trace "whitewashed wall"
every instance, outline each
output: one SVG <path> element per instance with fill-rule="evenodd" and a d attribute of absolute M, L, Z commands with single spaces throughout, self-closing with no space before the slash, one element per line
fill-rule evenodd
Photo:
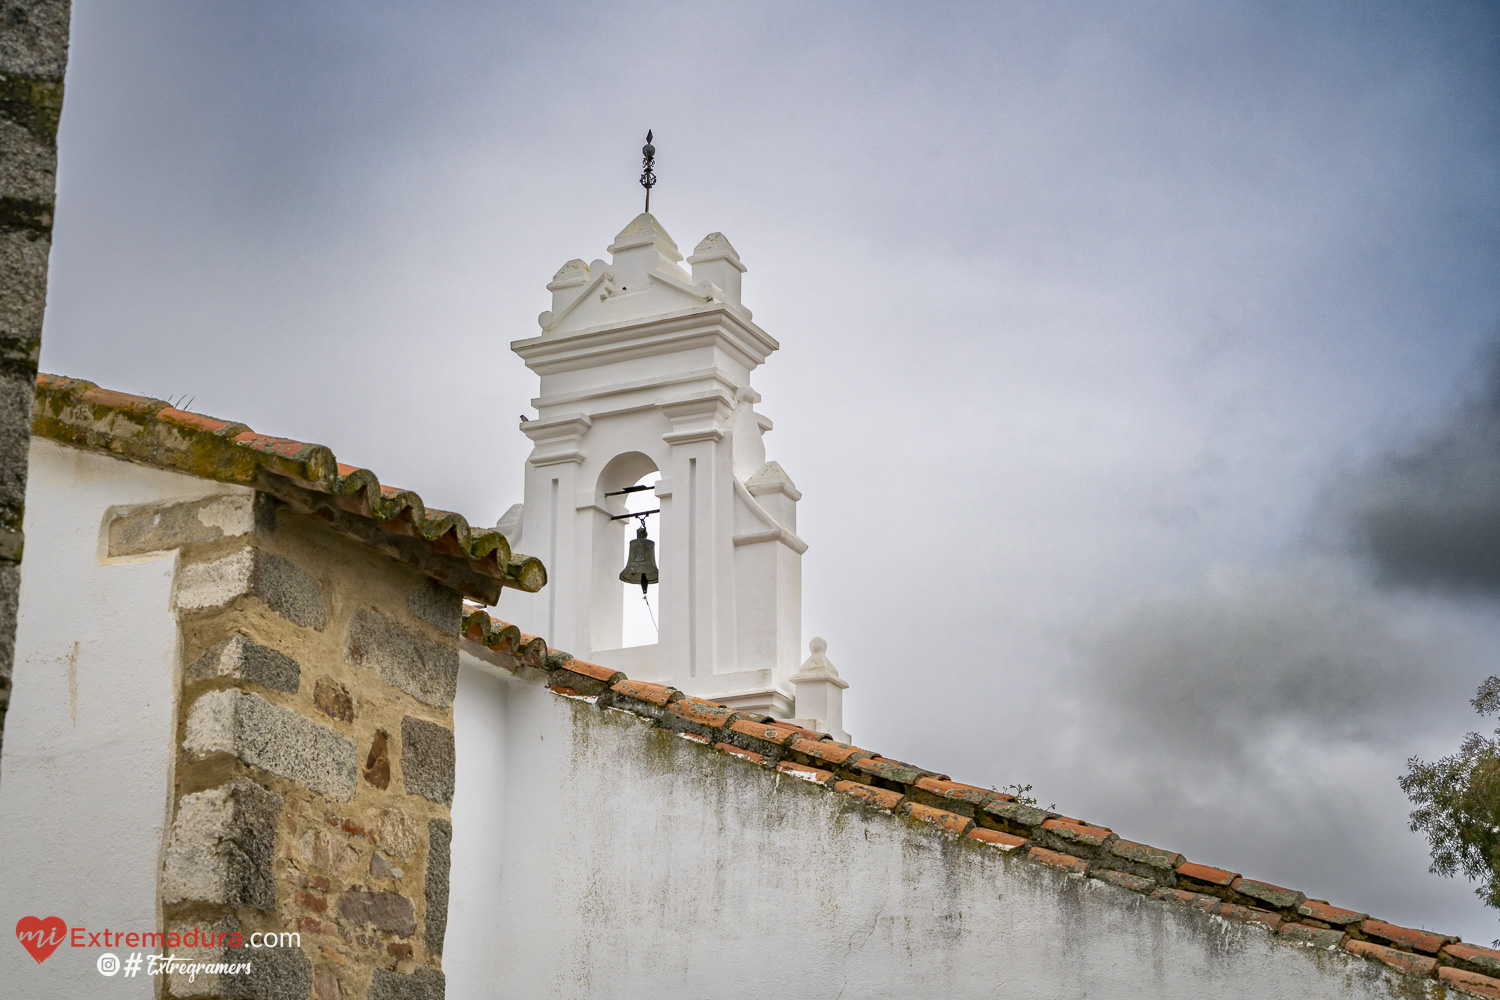
<path fill-rule="evenodd" d="M 840 794 L 705 749 L 626 714 L 565 700 L 519 679 L 481 685 L 468 676 L 460 684 L 453 905 L 445 963 L 452 998 L 637 997 L 694 999 L 731 995 L 873 998 L 1142 999 L 1426 996 L 1426 987 L 1365 960 L 1287 945 L 1262 930 L 1157 901 L 1093 880 L 1059 873 L 975 842 L 950 839 L 924 825 L 861 807 Z"/>
<path fill-rule="evenodd" d="M 20 596 L 14 683 L 0 770 L 0 914 L 61 917 L 70 926 L 140 932 L 158 928 L 157 876 L 171 777 L 178 632 L 172 601 L 175 554 L 103 560 L 100 530 L 109 506 L 200 498 L 227 488 L 188 476 L 155 470 L 33 438 L 25 524 L 27 547 Z M 41 965 L 14 943 L 0 949 L 0 994 L 26 998 L 151 997 L 155 983 L 147 977 L 103 979 L 94 966 L 101 949 L 62 947 Z"/>
<path fill-rule="evenodd" d="M 495 925 L 505 901 L 499 890 L 505 851 L 501 833 L 506 813 L 507 762 L 511 749 L 507 736 L 508 693 L 519 684 L 466 654 L 462 655 L 454 712 L 456 755 L 455 795 L 452 810 L 454 833 L 451 849 L 449 913 L 443 960 L 448 998 L 491 997 L 502 972 L 501 950 L 495 944 Z"/>

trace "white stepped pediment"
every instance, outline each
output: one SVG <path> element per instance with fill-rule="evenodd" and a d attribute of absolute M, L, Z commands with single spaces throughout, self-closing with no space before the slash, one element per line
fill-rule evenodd
<path fill-rule="evenodd" d="M 581 259 L 570 260 L 561 267 L 547 287 L 553 294 L 553 308 L 537 317 L 544 337 L 625 323 L 715 303 L 726 303 L 748 314 L 739 303 L 739 275 L 744 269 L 735 250 L 721 234 L 712 234 L 701 242 L 690 261 L 692 273 L 683 267 L 683 257 L 674 240 L 654 217 L 643 212 L 621 231 L 610 246 L 611 261 L 596 260 L 586 265 Z"/>

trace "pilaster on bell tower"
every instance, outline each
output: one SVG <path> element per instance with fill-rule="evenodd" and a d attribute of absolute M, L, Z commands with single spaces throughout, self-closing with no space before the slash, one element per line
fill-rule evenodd
<path fill-rule="evenodd" d="M 807 546 L 796 534 L 797 489 L 780 465 L 766 460 L 763 435 L 773 424 L 754 409 L 761 398 L 751 386 L 751 372 L 779 347 L 741 303 L 742 262 L 728 239 L 718 232 L 705 237 L 686 260 L 657 218 L 645 212 L 630 222 L 607 249 L 611 260 L 569 260 L 548 284 L 553 306 L 538 317 L 541 333 L 510 346 L 541 379 L 537 418 L 520 424 L 534 446 L 527 464 L 524 504 L 508 512 L 501 525 L 516 547 L 542 556 L 552 582 L 537 595 L 521 595 L 502 612 L 511 620 L 584 658 L 744 709 L 785 717 L 795 716 L 793 675 L 799 668 L 801 613 L 800 558 Z M 655 472 L 658 514 L 650 520 L 659 558 L 658 643 L 622 648 L 620 557 L 629 520 L 611 520 L 626 509 L 613 492 L 635 484 Z"/>

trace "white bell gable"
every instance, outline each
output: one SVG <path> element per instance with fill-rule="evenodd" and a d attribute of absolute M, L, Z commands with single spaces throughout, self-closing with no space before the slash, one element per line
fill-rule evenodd
<path fill-rule="evenodd" d="M 538 317 L 541 333 L 510 346 L 540 378 L 536 418 L 520 424 L 534 446 L 527 464 L 524 504 L 510 509 L 500 525 L 517 549 L 540 555 L 548 569 L 550 584 L 536 595 L 508 595 L 497 613 L 573 655 L 737 707 L 787 718 L 796 715 L 793 676 L 799 667 L 802 539 L 796 533 L 797 488 L 779 464 L 767 461 L 763 436 L 773 425 L 759 412 L 750 374 L 779 347 L 741 303 L 742 261 L 723 233 L 706 236 L 685 262 L 675 242 L 653 215 L 641 214 L 609 246 L 610 261 L 569 260 L 548 283 L 553 307 Z M 610 520 L 627 508 L 610 494 L 656 472 L 655 500 L 661 511 L 646 522 L 656 543 L 661 584 L 650 593 L 657 607 L 658 642 L 649 646 L 622 646 L 621 551 L 632 520 Z"/>

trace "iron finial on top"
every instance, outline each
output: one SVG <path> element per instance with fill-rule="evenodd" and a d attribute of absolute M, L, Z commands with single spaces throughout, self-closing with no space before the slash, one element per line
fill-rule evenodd
<path fill-rule="evenodd" d="M 656 182 L 656 178 L 653 170 L 655 149 L 652 143 L 653 137 L 652 131 L 648 129 L 646 144 L 642 147 L 643 161 L 643 171 L 640 178 L 640 184 L 646 189 L 645 204 L 645 211 L 649 214 L 650 191 Z"/>

